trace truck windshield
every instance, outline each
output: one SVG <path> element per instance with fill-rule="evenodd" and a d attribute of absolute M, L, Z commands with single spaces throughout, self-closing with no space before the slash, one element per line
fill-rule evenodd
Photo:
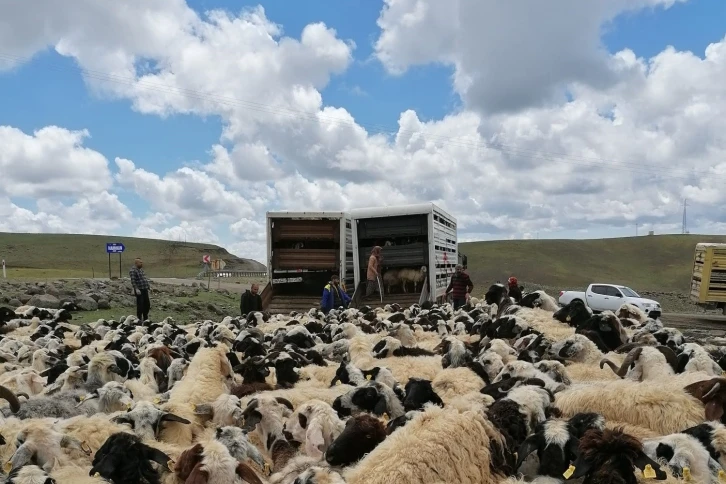
<path fill-rule="evenodd" d="M 636 292 L 631 289 L 627 287 L 621 286 L 619 286 L 619 288 L 623 293 L 626 297 L 640 297 Z"/>

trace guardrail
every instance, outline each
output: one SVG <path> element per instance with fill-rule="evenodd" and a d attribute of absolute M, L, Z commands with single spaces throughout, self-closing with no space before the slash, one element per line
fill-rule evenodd
<path fill-rule="evenodd" d="M 200 279 L 212 277 L 215 278 L 228 278 L 251 277 L 267 277 L 267 271 L 223 271 L 203 271 L 196 277 Z"/>

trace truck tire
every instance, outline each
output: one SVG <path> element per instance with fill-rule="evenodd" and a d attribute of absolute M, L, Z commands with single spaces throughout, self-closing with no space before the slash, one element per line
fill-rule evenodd
<path fill-rule="evenodd" d="M 584 304 L 584 301 L 580 300 L 582 299 L 576 298 L 578 299 L 574 299 L 570 302 L 573 303 L 577 301 L 583 304 Z"/>

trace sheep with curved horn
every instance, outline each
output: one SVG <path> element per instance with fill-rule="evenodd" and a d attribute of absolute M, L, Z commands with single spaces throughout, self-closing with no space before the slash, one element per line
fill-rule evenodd
<path fill-rule="evenodd" d="M 657 346 L 653 348 L 645 346 L 641 346 L 633 349 L 629 352 L 623 362 L 619 369 L 613 362 L 604 357 L 600 362 L 600 368 L 603 369 L 605 365 L 609 366 L 613 371 L 617 375 L 621 378 L 627 378 L 639 381 L 656 379 L 673 376 L 677 373 L 678 365 L 678 360 L 673 350 L 665 346 Z M 665 366 L 663 363 L 669 363 Z"/>

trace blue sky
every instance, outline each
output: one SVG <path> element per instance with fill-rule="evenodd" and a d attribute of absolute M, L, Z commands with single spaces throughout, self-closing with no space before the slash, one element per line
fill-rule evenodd
<path fill-rule="evenodd" d="M 52 47 L 36 52 L 33 59 L 0 74 L 0 91 L 5 93 L 0 108 L 0 125 L 12 126 L 28 134 L 45 126 L 54 125 L 70 130 L 89 129 L 90 136 L 82 145 L 105 155 L 112 173 L 117 171 L 113 158 L 120 157 L 132 160 L 137 167 L 162 176 L 187 165 L 198 166 L 211 162 L 211 146 L 218 142 L 226 120 L 215 114 L 205 117 L 195 114 L 175 114 L 165 117 L 133 111 L 130 98 L 113 99 L 91 93 L 79 69 L 79 58 L 57 54 Z M 377 21 L 381 15 L 383 1 L 364 0 L 297 2 L 271 0 L 262 2 L 268 19 L 282 26 L 283 35 L 298 39 L 307 24 L 321 22 L 334 29 L 338 38 L 354 41 L 353 59 L 343 72 L 332 75 L 329 83 L 320 90 L 324 105 L 343 108 L 369 133 L 396 133 L 401 112 L 413 110 L 421 122 L 437 122 L 449 116 L 471 109 L 453 86 L 454 67 L 433 61 L 411 66 L 403 75 L 393 75 L 376 56 L 375 43 L 382 33 Z M 666 9 L 658 8 L 620 14 L 613 22 L 601 25 L 603 44 L 611 54 L 625 48 L 633 50 L 638 57 L 651 58 L 670 46 L 703 57 L 706 46 L 722 40 L 725 33 L 726 3 L 721 0 L 691 0 Z M 635 234 L 635 223 L 608 225 L 594 224 L 581 227 L 533 228 L 524 236 L 521 229 L 487 234 L 475 230 L 468 236 L 487 238 L 532 236 L 547 237 L 591 237 Z M 187 4 L 200 14 L 211 9 L 224 9 L 236 15 L 245 7 L 254 7 L 258 3 L 227 0 L 187 0 Z M 133 190 L 112 189 L 123 203 L 138 217 L 150 209 L 149 202 Z M 35 198 L 18 194 L 11 199 L 19 207 L 35 210 Z M 229 231 L 223 228 L 220 232 L 222 241 L 229 240 Z M 671 209 L 669 223 L 680 222 Z M 177 215 L 173 215 L 176 222 L 184 221 Z M 235 143 L 224 142 L 230 150 Z M 118 230 L 131 230 L 127 225 Z"/>

